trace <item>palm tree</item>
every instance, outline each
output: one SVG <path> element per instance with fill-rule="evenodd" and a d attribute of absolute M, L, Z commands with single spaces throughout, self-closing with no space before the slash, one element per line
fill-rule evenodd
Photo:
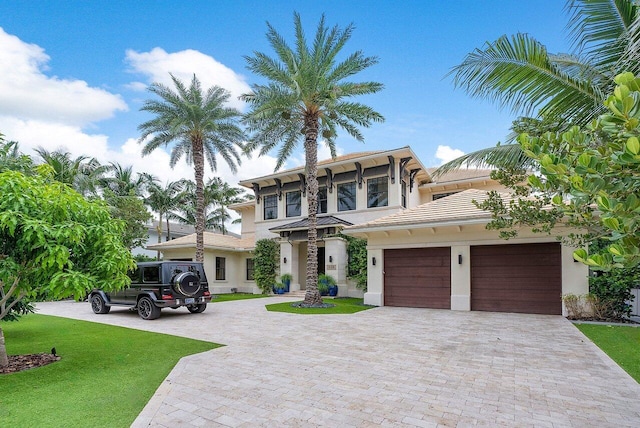
<path fill-rule="evenodd" d="M 162 243 L 163 224 L 163 216 L 166 220 L 167 236 L 167 241 L 171 240 L 170 223 L 170 218 L 169 213 L 178 207 L 182 198 L 182 194 L 185 184 L 185 180 L 169 182 L 163 186 L 157 183 L 157 179 L 151 176 L 147 189 L 148 195 L 145 199 L 145 203 L 155 212 L 158 214 L 158 223 L 157 227 L 158 239 L 158 243 Z M 157 258 L 160 259 L 160 251 L 157 251 Z"/>
<path fill-rule="evenodd" d="M 575 53 L 555 55 L 548 52 L 544 45 L 529 35 L 519 34 L 510 37 L 504 36 L 467 55 L 463 62 L 451 70 L 456 87 L 461 87 L 472 96 L 492 100 L 502 107 L 509 107 L 514 113 L 529 116 L 536 115 L 540 131 L 563 131 L 573 125 L 584 126 L 604 112 L 604 99 L 613 90 L 613 78 L 622 71 L 640 72 L 640 15 L 638 2 L 633 0 L 568 0 L 566 6 L 570 16 L 568 26 Z M 443 173 L 458 168 L 462 165 L 528 167 L 527 160 L 517 144 L 507 144 L 470 153 L 440 167 L 437 173 Z M 513 133 L 507 138 L 512 143 L 518 131 L 517 121 Z"/>
<path fill-rule="evenodd" d="M 328 29 L 323 15 L 318 25 L 313 43 L 309 46 L 304 34 L 299 14 L 294 13 L 295 47 L 290 47 L 282 36 L 268 23 L 267 39 L 277 56 L 273 58 L 263 53 L 256 52 L 252 57 L 245 57 L 249 70 L 267 79 L 266 85 L 254 84 L 251 92 L 240 97 L 250 104 L 250 111 L 243 119 L 253 136 L 245 148 L 247 155 L 260 147 L 259 155 L 264 155 L 281 144 L 279 149 L 276 170 L 280 168 L 302 140 L 304 144 L 307 194 L 309 210 L 308 244 L 305 305 L 311 306 L 323 303 L 317 288 L 317 152 L 318 136 L 321 135 L 334 157 L 337 128 L 341 128 L 359 141 L 364 139 L 357 126 L 369 127 L 372 122 L 383 122 L 383 116 L 367 106 L 350 100 L 354 96 L 375 93 L 383 88 L 382 84 L 374 82 L 355 83 L 345 80 L 378 62 L 376 57 L 365 57 L 361 51 L 356 51 L 339 62 L 336 58 L 353 33 L 353 24 L 341 30 L 338 26 Z"/>
<path fill-rule="evenodd" d="M 49 151 L 41 147 L 34 149 L 42 159 L 44 163 L 52 167 L 54 179 L 69 186 L 84 196 L 97 194 L 97 187 L 102 177 L 106 170 L 106 167 L 102 165 L 94 158 L 90 158 L 86 156 L 79 156 L 72 160 L 71 153 L 60 150 Z"/>
<path fill-rule="evenodd" d="M 222 234 L 226 234 L 226 228 L 225 223 L 232 218 L 228 209 L 229 205 L 242 202 L 246 200 L 246 196 L 244 190 L 241 188 L 233 187 L 218 177 L 214 177 L 208 185 L 211 189 L 214 206 L 214 217 L 217 227 L 221 230 Z"/>
<path fill-rule="evenodd" d="M 128 196 L 133 195 L 138 196 L 142 196 L 146 187 L 151 182 L 151 176 L 146 173 L 139 173 L 134 177 L 133 169 L 132 166 L 124 167 L 120 164 L 116 162 L 111 162 L 105 168 L 106 172 L 113 174 L 110 176 L 103 177 L 100 181 L 101 186 L 110 190 L 117 196 Z"/>
<path fill-rule="evenodd" d="M 143 156 L 147 155 L 161 146 L 165 147 L 171 143 L 175 143 L 171 151 L 170 164 L 172 168 L 184 156 L 189 164 L 193 163 L 196 187 L 196 261 L 204 262 L 204 186 L 203 182 L 205 158 L 214 172 L 217 168 L 216 155 L 220 155 L 225 161 L 233 172 L 237 172 L 237 166 L 240 162 L 240 156 L 235 147 L 242 147 L 241 143 L 245 135 L 238 125 L 238 119 L 241 114 L 238 110 L 225 106 L 230 96 L 227 90 L 214 86 L 203 92 L 201 85 L 194 73 L 190 86 L 186 87 L 182 81 L 171 75 L 175 90 L 158 83 L 153 84 L 147 89 L 161 100 L 146 100 L 141 110 L 152 113 L 154 117 L 137 127 L 142 133 L 138 143 L 144 143 Z"/>

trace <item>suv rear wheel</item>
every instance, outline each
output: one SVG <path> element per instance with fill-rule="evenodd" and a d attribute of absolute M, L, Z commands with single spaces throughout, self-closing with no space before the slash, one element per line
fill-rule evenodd
<path fill-rule="evenodd" d="M 109 313 L 110 309 L 110 307 L 106 305 L 106 303 L 102 297 L 98 294 L 94 294 L 91 298 L 91 301 L 90 301 L 93 312 L 97 314 L 105 314 Z"/>
<path fill-rule="evenodd" d="M 145 320 L 151 320 L 159 318 L 161 311 L 161 309 L 156 306 L 150 297 L 146 296 L 142 296 L 138 301 L 137 307 L 139 316 Z"/>
<path fill-rule="evenodd" d="M 204 312 L 207 306 L 206 302 L 201 304 L 197 304 L 189 305 L 187 307 L 190 313 L 200 313 Z"/>

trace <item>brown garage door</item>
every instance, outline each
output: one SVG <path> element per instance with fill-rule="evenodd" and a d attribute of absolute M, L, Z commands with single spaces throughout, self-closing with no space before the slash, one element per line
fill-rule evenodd
<path fill-rule="evenodd" d="M 539 244 L 526 244 L 475 246 L 471 247 L 471 310 L 544 314 L 561 314 L 561 248 L 559 243 L 543 243 Z"/>
<path fill-rule="evenodd" d="M 389 306 L 418 307 L 441 309 L 450 309 L 451 282 L 450 255 L 450 247 L 439 248 L 396 249 L 384 251 L 384 305 Z"/>

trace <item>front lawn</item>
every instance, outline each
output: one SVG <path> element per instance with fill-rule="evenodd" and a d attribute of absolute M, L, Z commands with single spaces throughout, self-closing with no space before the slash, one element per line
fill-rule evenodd
<path fill-rule="evenodd" d="M 615 326 L 590 324 L 576 324 L 576 327 L 601 349 L 638 382 L 640 383 L 640 327 Z"/>
<path fill-rule="evenodd" d="M 303 308 L 292 306 L 292 302 L 288 302 L 266 305 L 266 309 L 269 311 L 293 313 L 300 314 L 351 314 L 373 308 L 376 306 L 364 305 L 362 298 L 337 298 L 333 299 L 329 298 L 325 298 L 324 303 L 336 305 L 328 308 Z"/>
<path fill-rule="evenodd" d="M 260 298 L 269 297 L 274 297 L 269 295 L 261 294 L 239 293 L 229 293 L 227 294 L 217 294 L 212 298 L 211 303 L 224 302 L 228 301 L 241 300 Z"/>
<path fill-rule="evenodd" d="M 0 375 L 0 427 L 129 427 L 134 420 L 181 357 L 206 351 L 221 345 L 173 336 L 44 315 L 30 314 L 15 322 L 2 322 L 8 353 L 12 355 L 49 352 L 53 346 L 62 360 L 49 365 L 17 373 Z"/>

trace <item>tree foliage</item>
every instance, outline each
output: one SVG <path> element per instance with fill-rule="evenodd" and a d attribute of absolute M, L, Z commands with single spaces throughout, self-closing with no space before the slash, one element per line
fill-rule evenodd
<path fill-rule="evenodd" d="M 351 279 L 355 280 L 357 288 L 367 291 L 367 271 L 368 267 L 367 252 L 367 240 L 344 235 L 343 235 L 341 236 L 347 239 L 348 244 L 347 245 L 348 263 L 347 276 Z"/>
<path fill-rule="evenodd" d="M 503 230 L 503 237 L 515 236 L 519 225 L 533 226 L 539 231 L 550 233 L 558 222 L 574 227 L 579 231 L 567 238 L 575 245 L 584 247 L 574 252 L 574 258 L 595 269 L 630 268 L 640 264 L 640 80 L 631 73 L 622 73 L 615 78 L 615 89 L 605 102 L 608 113 L 602 115 L 585 128 L 574 127 L 563 133 L 545 133 L 540 136 L 520 135 L 518 141 L 525 154 L 536 162 L 540 174 L 528 174 L 526 185 L 516 184 L 523 178 L 503 171 L 503 182 L 514 190 L 514 199 L 505 202 L 498 192 L 491 192 L 489 199 L 479 206 L 492 212 L 495 220 L 488 226 Z M 608 245 L 586 249 L 587 245 L 597 239 L 604 240 Z"/>
<path fill-rule="evenodd" d="M 256 242 L 256 246 L 254 252 L 254 279 L 258 287 L 262 290 L 263 294 L 267 294 L 276 282 L 276 271 L 278 267 L 279 259 L 279 246 L 275 241 L 268 239 L 261 239 Z"/>

